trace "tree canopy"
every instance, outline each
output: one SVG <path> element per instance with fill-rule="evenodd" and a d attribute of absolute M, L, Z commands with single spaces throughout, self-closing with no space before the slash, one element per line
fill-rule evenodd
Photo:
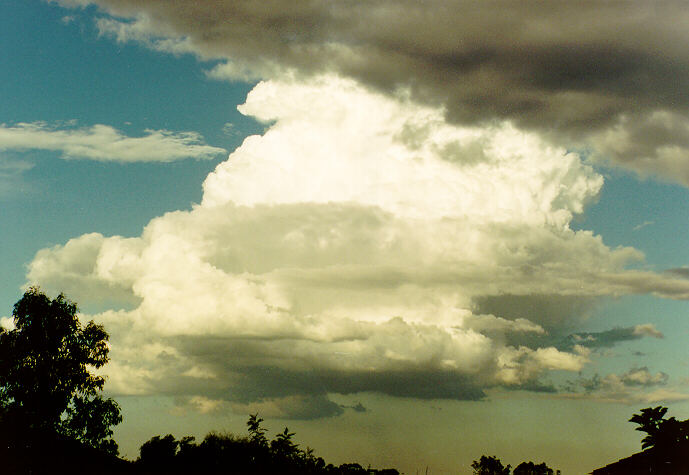
<path fill-rule="evenodd" d="M 473 461 L 472 466 L 475 475 L 510 475 L 510 465 L 504 466 L 500 460 L 495 456 L 488 456 L 482 455 L 479 461 Z"/>
<path fill-rule="evenodd" d="M 513 470 L 513 475 L 554 475 L 553 469 L 549 467 L 543 462 L 539 464 L 530 461 L 521 463 Z"/>
<path fill-rule="evenodd" d="M 77 305 L 61 294 L 52 300 L 36 287 L 30 287 L 13 307 L 14 330 L 0 329 L 0 424 L 7 440 L 1 442 L 15 445 L 40 434 L 55 434 L 79 441 L 88 446 L 117 454 L 117 445 L 112 439 L 112 426 L 122 421 L 119 407 L 114 400 L 100 396 L 105 379 L 90 372 L 108 363 L 108 335 L 102 326 L 91 321 L 82 327 L 77 315 Z"/>
<path fill-rule="evenodd" d="M 651 448 L 656 448 L 662 450 L 671 450 L 681 448 L 685 448 L 689 442 L 689 420 L 679 421 L 672 417 L 668 419 L 664 417 L 668 409 L 665 407 L 658 406 L 656 407 L 642 409 L 640 414 L 634 414 L 629 421 L 640 425 L 635 429 L 647 434 L 642 440 L 642 449 Z"/>

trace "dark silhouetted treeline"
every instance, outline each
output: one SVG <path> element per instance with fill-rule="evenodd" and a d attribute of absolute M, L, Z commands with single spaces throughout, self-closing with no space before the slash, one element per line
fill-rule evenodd
<path fill-rule="evenodd" d="M 483 455 L 478 461 L 475 460 L 471 465 L 474 475 L 560 475 L 560 470 L 555 471 L 549 467 L 544 463 L 536 464 L 530 461 L 521 463 L 511 472 L 511 465 L 503 466 L 502 462 L 495 456 L 487 456 Z"/>
<path fill-rule="evenodd" d="M 72 475 L 91 474 L 114 475 L 133 473 L 134 463 L 124 460 L 100 448 L 94 448 L 83 442 L 69 436 L 41 430 L 23 431 L 19 435 L 0 420 L 0 474 L 7 475 Z"/>
<path fill-rule="evenodd" d="M 270 474 L 339 475 L 400 475 L 396 469 L 374 469 L 355 463 L 347 463 L 336 466 L 315 455 L 309 448 L 303 450 L 292 440 L 294 435 L 287 428 L 270 441 L 265 435 L 266 430 L 260 426 L 262 420 L 253 414 L 248 420 L 249 436 L 211 432 L 199 443 L 189 436 L 177 440 L 171 434 L 153 437 L 140 446 L 140 457 L 135 461 L 124 460 L 106 452 L 64 435 L 47 432 L 35 432 L 21 436 L 21 443 L 0 423 L 0 473 L 16 475 L 80 474 L 125 475 L 184 474 L 207 475 L 221 474 L 252 475 Z"/>
<path fill-rule="evenodd" d="M 256 415 L 251 415 L 247 423 L 249 436 L 240 436 L 210 432 L 200 443 L 196 443 L 194 437 L 183 437 L 178 441 L 170 434 L 163 436 L 155 436 L 143 444 L 140 449 L 140 456 L 135 465 L 137 472 L 143 475 L 164 473 L 195 474 L 312 474 L 347 475 L 364 474 L 397 475 L 398 471 L 394 469 L 377 469 L 365 468 L 356 463 L 346 463 L 338 466 L 327 464 L 323 458 L 315 456 L 310 448 L 302 449 L 293 441 L 294 434 L 286 428 L 270 441 L 266 436 L 266 431 L 261 425 L 262 420 Z"/>

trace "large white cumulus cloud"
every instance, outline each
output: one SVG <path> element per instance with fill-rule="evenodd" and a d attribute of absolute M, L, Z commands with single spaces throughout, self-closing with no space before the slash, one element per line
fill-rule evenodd
<path fill-rule="evenodd" d="M 240 110 L 261 120 L 278 122 L 263 136 L 251 138 L 207 179 L 204 185 L 204 206 L 231 201 L 241 205 L 292 203 L 353 202 L 362 205 L 379 207 L 398 216 L 414 218 L 466 218 L 502 222 L 567 224 L 573 212 L 581 212 L 585 203 L 597 194 L 603 180 L 580 162 L 577 156 L 548 146 L 535 136 L 518 132 L 508 125 L 485 129 L 453 127 L 444 123 L 442 110 L 422 107 L 408 101 L 395 101 L 364 91 L 353 82 L 327 77 L 309 87 L 293 83 L 264 82 L 256 87 Z"/>
<path fill-rule="evenodd" d="M 62 290 L 88 308 L 90 298 L 100 302 L 97 316 L 113 334 L 110 388 L 126 394 L 171 393 L 204 408 L 270 407 L 288 417 L 313 417 L 336 414 L 343 409 L 327 399 L 327 394 L 375 391 L 401 396 L 479 399 L 487 388 L 498 386 L 548 389 L 540 379 L 547 370 L 580 371 L 591 351 L 576 345 L 566 350 L 534 342 L 582 317 L 575 310 L 566 322 L 546 313 L 534 316 L 480 311 L 487 299 L 557 297 L 576 306 L 602 295 L 652 292 L 671 298 L 689 298 L 689 282 L 676 276 L 625 270 L 626 263 L 643 257 L 631 248 L 608 249 L 592 232 L 572 232 L 568 223 L 597 195 L 603 180 L 574 154 L 542 142 L 537 136 L 504 123 L 485 128 L 448 125 L 441 110 L 418 105 L 403 95 L 394 98 L 374 93 L 351 81 L 326 76 L 304 83 L 271 81 L 258 84 L 240 110 L 267 123 L 265 135 L 250 137 L 205 179 L 203 201 L 190 211 L 173 212 L 152 220 L 139 238 L 123 238 L 88 234 L 37 254 L 29 268 L 28 279 L 48 289 Z"/>

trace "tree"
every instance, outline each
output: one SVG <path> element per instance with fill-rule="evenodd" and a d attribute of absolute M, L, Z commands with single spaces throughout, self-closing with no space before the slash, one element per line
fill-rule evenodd
<path fill-rule="evenodd" d="M 258 413 L 250 415 L 247 424 L 249 435 L 249 439 L 251 442 L 253 444 L 260 447 L 268 447 L 268 441 L 265 434 L 268 431 L 260 425 L 264 420 L 258 417 Z"/>
<path fill-rule="evenodd" d="M 474 475 L 509 475 L 511 466 L 507 465 L 505 468 L 496 456 L 488 456 L 482 455 L 479 461 L 473 461 L 471 466 L 474 470 Z"/>
<path fill-rule="evenodd" d="M 140 448 L 140 454 L 139 461 L 144 464 L 159 469 L 166 469 L 174 464 L 180 443 L 179 441 L 176 441 L 173 435 L 169 434 L 163 437 L 154 436 L 143 444 Z"/>
<path fill-rule="evenodd" d="M 647 434 L 642 440 L 642 449 L 650 448 L 654 447 L 663 450 L 670 450 L 679 448 L 689 442 L 689 420 L 685 421 L 679 421 L 672 417 L 666 420 L 664 417 L 668 409 L 665 407 L 658 406 L 653 408 L 648 408 L 642 409 L 640 414 L 634 414 L 629 421 L 640 425 L 635 429 Z"/>
<path fill-rule="evenodd" d="M 629 421 L 640 425 L 635 430 L 645 432 L 648 434 L 642 439 L 642 449 L 645 449 L 654 446 L 661 426 L 664 420 L 664 416 L 668 409 L 665 407 L 658 406 L 654 408 L 646 408 L 641 410 L 641 414 L 634 414 Z"/>
<path fill-rule="evenodd" d="M 521 463 L 513 470 L 513 475 L 553 475 L 554 471 L 544 463 L 536 464 L 530 461 Z"/>
<path fill-rule="evenodd" d="M 298 444 L 296 444 L 292 441 L 292 437 L 296 434 L 290 432 L 286 426 L 282 433 L 277 434 L 276 438 L 271 441 L 270 448 L 274 456 L 281 460 L 285 459 L 288 460 L 296 459 L 301 452 L 298 448 Z"/>
<path fill-rule="evenodd" d="M 108 336 L 103 327 L 91 321 L 83 328 L 77 316 L 77 306 L 62 294 L 52 300 L 36 287 L 31 287 L 13 307 L 14 330 L 0 329 L 0 432 L 11 433 L 12 443 L 52 434 L 75 439 L 87 445 L 113 454 L 117 454 L 117 444 L 111 439 L 112 433 L 111 427 L 122 421 L 119 407 L 114 400 L 102 398 L 99 393 L 103 389 L 104 378 L 90 373 L 91 368 L 98 369 L 107 363 L 109 349 L 107 345 Z"/>

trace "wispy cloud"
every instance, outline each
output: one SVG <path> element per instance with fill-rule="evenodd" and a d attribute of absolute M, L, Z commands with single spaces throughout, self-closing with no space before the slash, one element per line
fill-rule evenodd
<path fill-rule="evenodd" d="M 64 159 L 86 159 L 100 161 L 127 162 L 169 162 L 188 158 L 203 159 L 210 159 L 226 153 L 224 149 L 204 144 L 201 136 L 194 132 L 173 132 L 165 130 L 146 130 L 146 135 L 139 137 L 128 137 L 112 127 L 100 124 L 82 128 L 68 127 L 60 128 L 41 122 L 10 124 L 0 124 L 0 150 L 46 150 L 60 152 Z"/>
<path fill-rule="evenodd" d="M 14 159 L 0 156 L 0 196 L 6 193 L 15 191 L 17 188 L 22 186 L 22 174 L 35 166 L 27 161 Z"/>
<path fill-rule="evenodd" d="M 644 222 L 637 225 L 633 227 L 633 230 L 636 231 L 652 225 L 656 223 L 653 221 L 644 221 Z"/>
<path fill-rule="evenodd" d="M 95 22 L 100 35 L 114 38 L 118 43 L 136 42 L 140 43 L 153 50 L 175 54 L 195 53 L 197 50 L 191 43 L 189 38 L 175 36 L 172 29 L 160 34 L 154 34 L 151 23 L 147 17 L 143 16 L 138 18 L 133 21 L 121 21 L 110 18 L 100 18 Z"/>

